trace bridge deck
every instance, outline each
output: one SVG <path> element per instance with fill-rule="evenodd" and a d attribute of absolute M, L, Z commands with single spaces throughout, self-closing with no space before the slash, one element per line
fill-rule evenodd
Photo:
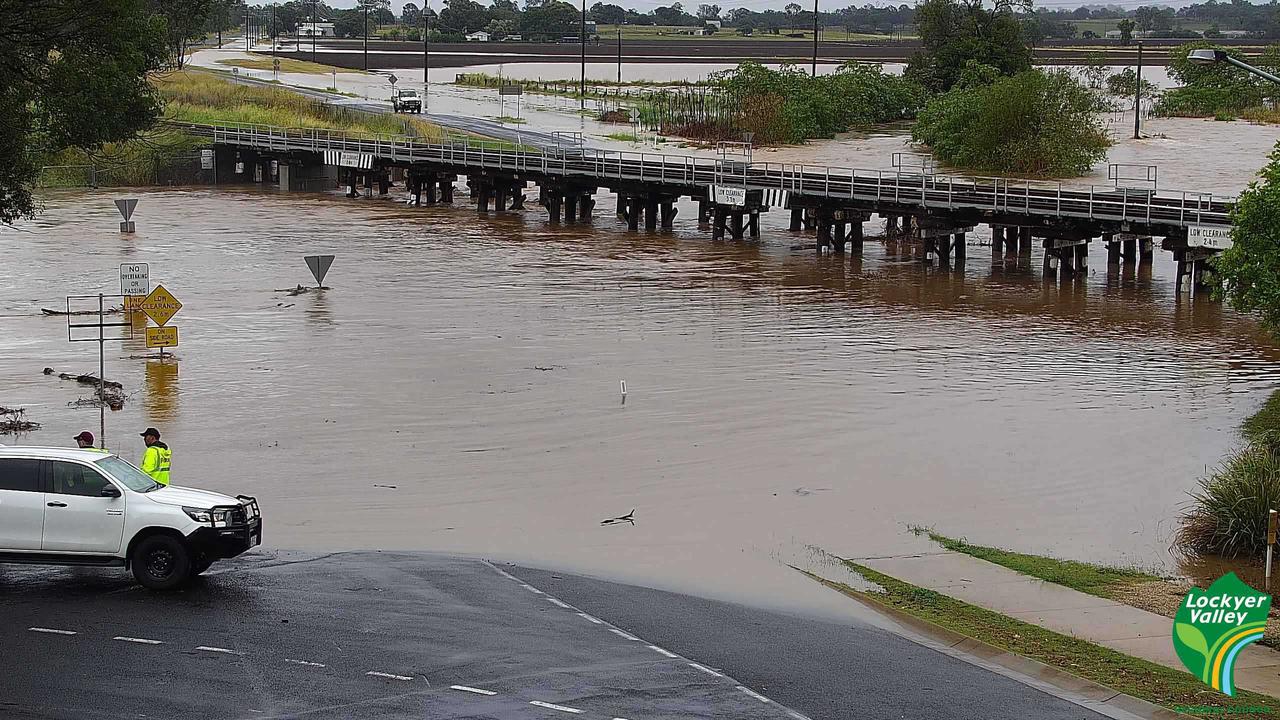
<path fill-rule="evenodd" d="M 383 162 L 402 165 L 427 164 L 447 166 L 462 172 L 498 172 L 611 187 L 623 184 L 651 184 L 678 194 L 702 193 L 708 185 L 736 186 L 754 190 L 783 190 L 802 200 L 843 202 L 861 207 L 916 208 L 924 214 L 954 214 L 962 217 L 1019 216 L 1034 224 L 1071 223 L 1133 226 L 1132 230 L 1164 235 L 1192 225 L 1229 226 L 1233 199 L 1207 193 L 1094 186 L 1074 187 L 1057 182 L 819 166 L 796 164 L 723 162 L 714 158 L 566 147 L 553 151 L 532 151 L 467 143 L 431 144 L 406 137 L 354 135 L 326 130 L 292 129 L 255 125 L 183 125 L 184 130 L 218 144 L 278 152 L 346 151 L 370 155 Z"/>

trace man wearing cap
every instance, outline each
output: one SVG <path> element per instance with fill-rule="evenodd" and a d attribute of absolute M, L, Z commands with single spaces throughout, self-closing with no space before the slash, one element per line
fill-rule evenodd
<path fill-rule="evenodd" d="M 99 449 L 94 447 L 95 437 L 90 431 L 84 431 L 73 438 L 76 441 L 78 448 L 88 450 L 102 452 L 108 452 L 104 449 Z"/>
<path fill-rule="evenodd" d="M 154 480 L 159 483 L 166 486 L 170 484 L 171 451 L 166 444 L 160 441 L 160 433 L 155 427 L 149 427 L 139 435 L 143 437 L 146 447 L 140 468 Z"/>

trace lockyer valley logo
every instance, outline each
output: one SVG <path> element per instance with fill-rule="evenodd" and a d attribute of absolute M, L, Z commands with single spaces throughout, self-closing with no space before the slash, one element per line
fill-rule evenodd
<path fill-rule="evenodd" d="M 1206 591 L 1193 587 L 1184 598 L 1175 617 L 1173 639 L 1175 651 L 1185 666 L 1205 683 L 1229 696 L 1234 695 L 1234 667 L 1238 654 L 1246 645 L 1263 637 L 1271 600 L 1270 596 L 1256 591 L 1244 583 L 1232 572 L 1216 580 Z"/>

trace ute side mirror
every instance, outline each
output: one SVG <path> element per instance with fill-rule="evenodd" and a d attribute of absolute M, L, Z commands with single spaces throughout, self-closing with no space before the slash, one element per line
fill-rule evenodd
<path fill-rule="evenodd" d="M 100 490 L 100 497 L 111 498 L 117 498 L 121 497 L 121 493 L 119 489 L 112 484 L 108 483 Z"/>

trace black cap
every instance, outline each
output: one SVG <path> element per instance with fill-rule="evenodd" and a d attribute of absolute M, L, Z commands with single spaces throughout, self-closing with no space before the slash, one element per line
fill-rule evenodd
<path fill-rule="evenodd" d="M 158 439 L 160 436 L 160 432 L 156 428 L 152 427 L 148 427 L 144 432 L 140 433 L 140 437 L 145 437 L 149 435 L 154 436 Z"/>

